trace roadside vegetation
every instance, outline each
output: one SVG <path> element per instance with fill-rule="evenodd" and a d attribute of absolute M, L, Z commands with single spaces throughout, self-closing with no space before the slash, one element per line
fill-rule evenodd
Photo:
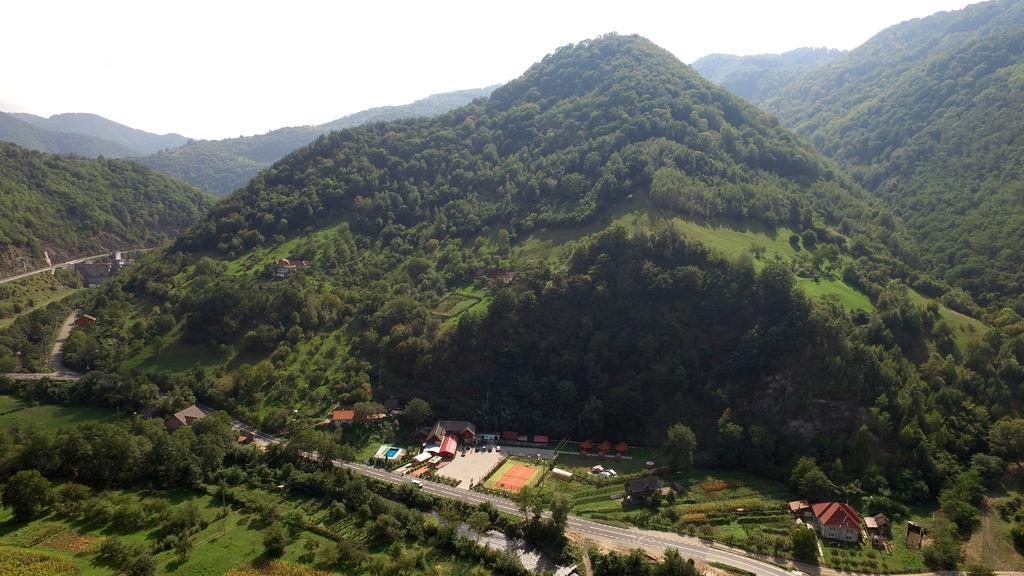
<path fill-rule="evenodd" d="M 83 422 L 71 427 L 44 412 L 38 424 L 0 426 L 0 479 L 4 509 L 0 514 L 0 570 L 7 575 L 14 566 L 38 566 L 40 570 L 66 570 L 68 574 L 219 574 L 260 570 L 268 566 L 280 572 L 308 573 L 291 565 L 332 572 L 339 570 L 376 574 L 457 574 L 523 576 L 527 573 L 516 556 L 478 546 L 460 527 L 474 514 L 483 516 L 483 526 L 538 542 L 557 561 L 571 561 L 573 552 L 562 534 L 564 526 L 536 517 L 520 521 L 502 516 L 494 510 L 434 499 L 409 485 L 380 484 L 344 470 L 320 467 L 300 457 L 301 452 L 319 448 L 329 455 L 331 444 L 315 433 L 295 433 L 288 443 L 265 448 L 238 444 L 224 413 L 213 413 L 187 427 L 166 433 L 162 418 L 148 419 L 136 416 L 112 422 Z M 142 407 L 141 389 L 128 386 L 101 394 L 83 391 L 92 402 Z M 18 383 L 16 393 L 54 398 L 70 392 L 70 402 L 85 403 L 67 384 L 64 393 L 44 383 Z M 176 406 L 170 400 L 149 399 L 164 414 Z M 17 402 L 2 396 L 4 410 L 17 410 Z"/>

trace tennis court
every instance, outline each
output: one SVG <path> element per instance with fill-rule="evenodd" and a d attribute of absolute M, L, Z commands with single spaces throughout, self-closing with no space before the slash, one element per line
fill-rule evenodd
<path fill-rule="evenodd" d="M 524 486 L 528 485 L 540 476 L 541 469 L 536 467 L 511 461 L 507 461 L 492 477 L 487 483 L 494 488 L 511 492 L 519 492 Z"/>

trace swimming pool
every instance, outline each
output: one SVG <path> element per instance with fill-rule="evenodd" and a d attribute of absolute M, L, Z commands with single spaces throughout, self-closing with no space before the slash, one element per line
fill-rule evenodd
<path fill-rule="evenodd" d="M 390 447 L 385 454 L 386 459 L 392 459 L 396 456 L 400 449 L 401 448 L 394 447 Z"/>

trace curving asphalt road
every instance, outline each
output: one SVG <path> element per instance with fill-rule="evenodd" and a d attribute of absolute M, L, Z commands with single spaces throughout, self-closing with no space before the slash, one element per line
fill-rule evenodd
<path fill-rule="evenodd" d="M 83 257 L 63 262 L 46 267 L 37 269 L 22 273 L 0 279 L 0 285 L 44 272 L 50 271 L 99 258 L 109 257 L 112 251 L 109 251 L 101 254 Z M 156 248 L 140 248 L 142 249 L 120 250 L 124 254 L 154 250 Z"/>

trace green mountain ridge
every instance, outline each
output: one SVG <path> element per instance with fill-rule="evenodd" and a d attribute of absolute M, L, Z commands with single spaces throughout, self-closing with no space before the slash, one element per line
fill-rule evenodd
<path fill-rule="evenodd" d="M 1024 257 L 1019 247 L 1024 244 L 1024 204 L 1020 200 L 1024 184 L 1021 159 L 1024 155 L 1024 120 L 1019 113 L 1024 101 L 1024 2 L 997 0 L 898 24 L 876 35 L 862 46 L 813 69 L 774 92 L 761 94 L 758 104 L 805 137 L 820 151 L 837 161 L 904 220 L 920 249 L 920 266 L 947 283 L 970 293 L 983 306 L 1013 305 L 1024 310 Z M 964 299 L 953 292 L 950 301 Z"/>
<path fill-rule="evenodd" d="M 436 115 L 465 104 L 476 98 L 488 96 L 493 87 L 463 90 L 433 95 L 406 105 L 376 107 L 315 126 L 281 128 L 262 135 L 216 140 L 191 141 L 182 146 L 138 159 L 141 163 L 176 177 L 197 187 L 219 195 L 225 195 L 241 187 L 259 172 L 292 151 L 308 144 L 318 137 L 329 132 L 372 122 L 385 122 L 401 119 Z"/>
<path fill-rule="evenodd" d="M 86 113 L 66 113 L 53 115 L 48 118 L 30 114 L 18 113 L 13 116 L 37 127 L 50 131 L 91 136 L 119 144 L 131 150 L 130 156 L 139 156 L 154 153 L 160 150 L 181 146 L 188 142 L 188 138 L 175 133 L 159 135 L 129 127 L 94 114 Z"/>
<path fill-rule="evenodd" d="M 808 70 L 841 57 L 846 52 L 836 49 L 806 47 L 779 54 L 766 54 L 743 56 L 724 54 L 711 54 L 703 57 L 692 63 L 692 67 L 705 77 L 733 93 L 753 102 L 759 102 L 776 92 Z"/>
<path fill-rule="evenodd" d="M 38 127 L 21 119 L 17 115 L 0 112 L 0 141 L 9 142 L 28 149 L 58 154 L 70 154 L 93 158 L 100 156 L 115 158 L 133 156 L 133 151 L 126 146 L 91 135 L 58 132 Z"/>
<path fill-rule="evenodd" d="M 0 210 L 6 215 L 0 225 L 0 270 L 15 271 L 43 266 L 45 250 L 54 262 L 104 251 L 158 245 L 193 223 L 212 203 L 211 197 L 183 183 L 126 160 L 95 160 L 54 155 L 24 149 L 12 144 L 0 143 Z"/>

